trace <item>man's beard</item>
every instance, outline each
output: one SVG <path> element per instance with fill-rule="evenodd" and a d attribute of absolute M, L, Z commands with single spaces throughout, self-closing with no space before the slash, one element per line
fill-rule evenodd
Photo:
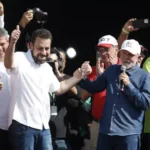
<path fill-rule="evenodd" d="M 32 53 L 32 57 L 33 57 L 35 63 L 40 65 L 41 64 L 45 63 L 48 59 L 48 56 L 44 56 L 47 58 L 45 60 L 41 60 L 37 57 L 42 54 L 37 54 L 37 56 L 35 56 L 34 57 L 33 52 L 30 53 Z"/>
<path fill-rule="evenodd" d="M 126 69 L 130 69 L 135 66 L 135 64 L 130 62 L 123 62 L 122 65 L 126 66 Z"/>

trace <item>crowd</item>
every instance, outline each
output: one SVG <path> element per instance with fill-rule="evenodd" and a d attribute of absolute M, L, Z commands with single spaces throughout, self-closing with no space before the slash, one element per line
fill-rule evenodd
<path fill-rule="evenodd" d="M 0 150 L 92 150 L 149 150 L 150 146 L 149 142 L 150 136 L 150 82 L 150 62 L 149 51 L 139 42 L 135 39 L 130 39 L 128 35 L 138 30 L 138 28 L 134 28 L 133 24 L 136 20 L 135 18 L 129 19 L 124 25 L 118 38 L 111 35 L 105 35 L 99 38 L 94 52 L 97 54 L 95 66 L 90 66 L 90 60 L 85 62 L 78 68 L 74 72 L 72 76 L 65 74 L 66 60 L 66 53 L 62 48 L 52 47 L 53 37 L 49 29 L 42 28 L 33 30 L 31 37 L 26 30 L 26 26 L 33 20 L 35 14 L 34 10 L 27 10 L 22 17 L 10 35 L 5 27 L 4 16 L 4 5 L 0 2 L 0 92 Z"/>

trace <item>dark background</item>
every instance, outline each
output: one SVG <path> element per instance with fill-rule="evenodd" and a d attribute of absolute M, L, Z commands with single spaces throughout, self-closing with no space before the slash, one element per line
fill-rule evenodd
<path fill-rule="evenodd" d="M 86 60 L 90 60 L 92 66 L 95 64 L 96 53 L 95 48 L 99 38 L 104 35 L 111 34 L 117 38 L 120 32 L 122 27 L 127 20 L 133 17 L 138 19 L 145 18 L 150 18 L 150 8 L 149 1 L 127 1 L 119 0 L 121 1 L 103 0 L 98 1 L 94 0 L 2 0 L 5 8 L 5 27 L 10 33 L 15 27 L 17 23 L 20 19 L 23 13 L 29 8 L 39 7 L 44 11 L 48 12 L 48 22 L 43 26 L 51 31 L 54 39 L 53 42 L 53 46 L 60 47 L 65 50 L 70 46 L 75 48 L 77 52 L 77 57 L 70 60 L 68 58 L 67 63 L 66 72 L 70 74 Z M 141 44 L 150 49 L 150 28 L 145 28 L 130 34 L 130 38 L 134 38 L 140 42 Z M 28 29 L 30 33 L 35 29 L 41 27 L 41 25 L 37 24 L 33 21 L 28 25 Z"/>

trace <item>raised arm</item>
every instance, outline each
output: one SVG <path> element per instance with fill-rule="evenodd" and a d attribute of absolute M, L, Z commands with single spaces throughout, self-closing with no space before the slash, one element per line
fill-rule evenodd
<path fill-rule="evenodd" d="M 64 80 L 60 82 L 60 89 L 54 93 L 57 95 L 60 95 L 68 91 L 75 85 L 80 81 L 81 81 L 82 77 L 83 79 L 84 77 L 92 72 L 92 69 L 90 65 L 89 66 L 89 62 L 86 62 L 81 65 L 84 67 L 81 67 L 85 70 L 84 71 L 83 73 L 79 67 L 79 69 L 75 71 L 74 76 L 68 79 Z M 76 73 L 80 75 L 78 76 L 76 76 Z"/>
<path fill-rule="evenodd" d="M 31 21 L 33 18 L 33 11 L 31 10 L 29 10 L 25 12 L 24 13 L 22 17 L 19 22 L 20 30 L 21 30 L 21 34 L 19 39 L 17 43 L 16 44 L 16 51 L 27 51 L 29 48 L 30 37 L 26 27 Z"/>
<path fill-rule="evenodd" d="M 13 30 L 13 31 L 10 38 L 10 43 L 7 50 L 6 51 L 4 60 L 4 64 L 6 68 L 11 69 L 15 68 L 14 59 L 14 54 L 17 40 L 18 40 L 20 36 L 20 32 L 21 33 L 18 24 L 15 30 Z"/>
<path fill-rule="evenodd" d="M 123 42 L 128 39 L 129 33 L 135 31 L 139 29 L 134 29 L 133 25 L 131 24 L 137 19 L 133 18 L 131 19 L 129 19 L 124 25 L 118 38 L 118 43 L 119 49 L 120 49 Z"/>

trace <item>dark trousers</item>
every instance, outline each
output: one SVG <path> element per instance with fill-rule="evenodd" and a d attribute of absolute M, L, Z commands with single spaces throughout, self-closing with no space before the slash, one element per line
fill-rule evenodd
<path fill-rule="evenodd" d="M 141 143 L 141 150 L 150 150 L 150 133 L 143 133 Z"/>
<path fill-rule="evenodd" d="M 20 122 L 13 121 L 10 127 L 9 128 L 9 137 L 11 146 L 13 150 L 52 150 L 52 146 L 50 130 L 48 129 L 46 129 L 40 130 L 29 127 L 19 123 Z"/>
<path fill-rule="evenodd" d="M 140 135 L 136 135 L 122 136 L 108 136 L 110 135 L 99 134 L 97 146 L 97 150 L 140 150 Z"/>
<path fill-rule="evenodd" d="M 10 150 L 10 147 L 8 146 L 10 146 L 8 138 L 8 131 L 0 129 L 0 150 Z"/>

